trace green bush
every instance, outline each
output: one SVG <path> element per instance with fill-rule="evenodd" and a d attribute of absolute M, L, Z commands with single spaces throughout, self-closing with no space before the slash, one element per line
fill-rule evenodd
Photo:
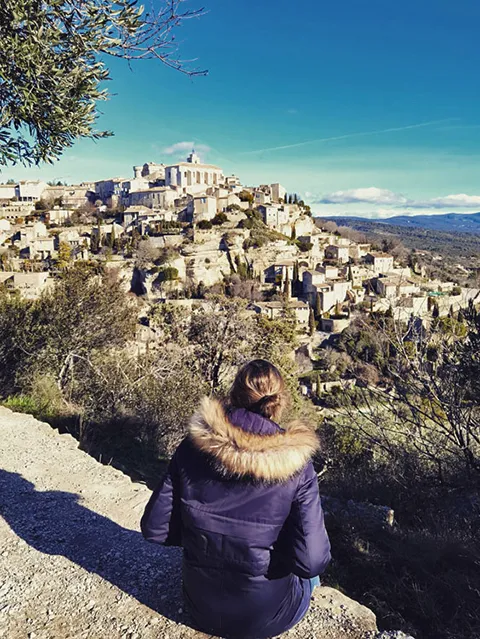
<path fill-rule="evenodd" d="M 221 212 L 215 215 L 211 222 L 214 225 L 221 225 L 228 221 L 228 217 L 225 213 Z"/>
<path fill-rule="evenodd" d="M 212 221 L 208 220 L 200 220 L 197 225 L 198 228 L 202 230 L 208 230 L 212 229 Z"/>

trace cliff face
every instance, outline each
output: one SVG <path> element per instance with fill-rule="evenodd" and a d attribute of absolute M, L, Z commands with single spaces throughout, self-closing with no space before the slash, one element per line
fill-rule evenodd
<path fill-rule="evenodd" d="M 109 637 L 107 639 L 200 638 L 207 636 L 192 629 L 184 612 L 181 594 L 181 551 L 148 545 L 139 533 L 138 522 L 151 492 L 144 486 L 132 483 L 129 478 L 110 466 L 103 466 L 78 448 L 77 442 L 70 435 L 60 435 L 49 426 L 27 415 L 14 413 L 0 406 L 0 506 L 3 517 L 0 524 L 0 637 L 11 639 L 68 639 Z M 377 633 L 374 613 L 334 589 L 322 587 L 316 590 L 309 615 L 286 635 L 293 637 L 321 637 L 327 639 L 368 639 L 407 638 L 401 633 Z"/>

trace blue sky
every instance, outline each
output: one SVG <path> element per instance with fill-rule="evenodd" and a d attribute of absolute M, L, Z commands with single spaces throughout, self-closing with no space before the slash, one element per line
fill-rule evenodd
<path fill-rule="evenodd" d="M 196 66 L 209 69 L 209 76 L 190 79 L 153 61 L 134 64 L 132 68 L 117 60 L 110 60 L 112 99 L 100 107 L 103 113 L 98 126 L 114 130 L 116 137 L 95 143 L 87 140 L 77 143 L 55 166 L 36 169 L 13 168 L 4 172 L 2 178 L 44 177 L 77 181 L 131 175 L 132 165 L 149 161 L 168 162 L 185 154 L 183 142 L 194 142 L 208 162 L 220 165 L 226 173 L 237 173 L 245 184 L 279 181 L 290 191 L 300 192 L 320 214 L 355 214 L 385 216 L 401 213 L 431 213 L 480 210 L 480 49 L 477 42 L 480 25 L 480 3 L 472 0 L 410 0 L 395 3 L 382 0 L 298 0 L 294 3 L 283 0 L 205 0 L 206 16 L 186 23 L 177 33 L 182 58 L 197 58 Z M 200 6 L 189 0 L 190 7 Z"/>

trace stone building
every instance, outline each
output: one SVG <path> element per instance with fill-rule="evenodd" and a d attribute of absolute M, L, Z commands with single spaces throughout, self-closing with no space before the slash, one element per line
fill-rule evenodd
<path fill-rule="evenodd" d="M 223 185 L 225 180 L 222 169 L 214 165 L 205 164 L 201 163 L 197 154 L 192 149 L 192 153 L 188 156 L 187 161 L 165 167 L 165 185 L 169 187 L 174 187 L 181 192 L 191 194 L 197 194 L 204 193 L 207 187 Z"/>
<path fill-rule="evenodd" d="M 115 177 L 109 179 L 101 180 L 94 183 L 95 189 L 95 197 L 100 200 L 109 207 L 116 207 L 120 201 L 122 194 L 122 184 L 127 180 L 121 177 Z"/>
<path fill-rule="evenodd" d="M 19 202 L 35 202 L 41 199 L 44 192 L 49 186 L 44 182 L 39 180 L 25 180 L 20 182 L 16 185 L 15 192 L 15 196 Z"/>
<path fill-rule="evenodd" d="M 217 212 L 217 198 L 211 196 L 203 195 L 192 198 L 188 203 L 187 208 L 187 219 L 196 223 L 197 223 L 203 220 L 210 220 L 214 218 Z"/>
<path fill-rule="evenodd" d="M 270 204 L 272 205 L 260 205 L 258 209 L 262 216 L 264 223 L 269 227 L 276 230 L 287 224 L 289 221 L 289 213 L 284 207 L 277 205 Z"/>
<path fill-rule="evenodd" d="M 152 162 L 149 162 L 142 165 L 135 166 L 133 167 L 135 180 L 141 178 L 148 179 L 148 181 L 165 181 L 165 164 L 160 164 Z"/>
<path fill-rule="evenodd" d="M 177 191 L 170 187 L 154 187 L 136 191 L 129 194 L 128 201 L 128 206 L 143 206 L 152 209 L 156 208 L 161 209 L 166 209 L 173 208 L 178 195 Z"/>
<path fill-rule="evenodd" d="M 325 249 L 325 258 L 333 260 L 343 263 L 347 263 L 350 259 L 349 246 L 341 246 L 330 244 Z"/>
<path fill-rule="evenodd" d="M 420 290 L 418 286 L 413 282 L 401 277 L 387 277 L 385 278 L 378 278 L 376 281 L 376 290 L 379 295 L 386 298 L 396 298 L 404 296 L 412 295 Z"/>
<path fill-rule="evenodd" d="M 0 184 L 0 201 L 7 201 L 12 199 L 16 197 L 16 192 L 17 184 Z"/>
<path fill-rule="evenodd" d="M 386 253 L 378 252 L 370 252 L 364 257 L 364 261 L 374 273 L 378 274 L 382 273 L 386 273 L 390 272 L 393 268 L 393 264 L 394 260 L 393 256 Z"/>
<path fill-rule="evenodd" d="M 282 318 L 285 313 L 285 303 L 278 301 L 272 301 L 268 302 L 260 302 L 252 303 L 251 306 L 252 310 L 259 314 L 266 315 L 270 320 Z M 307 303 L 296 299 L 291 299 L 288 303 L 288 309 L 293 311 L 299 324 L 307 324 L 309 320 L 310 308 Z"/>

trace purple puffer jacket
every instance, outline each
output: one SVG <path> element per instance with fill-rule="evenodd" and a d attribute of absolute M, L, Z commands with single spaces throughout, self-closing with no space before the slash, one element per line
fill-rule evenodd
<path fill-rule="evenodd" d="M 330 546 L 324 523 L 317 482 L 311 459 L 317 447 L 317 439 L 314 432 L 303 424 L 294 423 L 285 429 L 255 413 L 240 408 L 227 413 L 218 401 L 206 398 L 191 423 L 189 435 L 175 452 L 163 482 L 153 493 L 141 521 L 142 534 L 149 541 L 160 544 L 182 546 L 184 550 L 183 583 L 185 602 L 194 620 L 203 631 L 220 637 L 265 638 L 280 634 L 296 623 L 308 608 L 310 597 L 309 578 L 323 573 L 330 560 Z"/>

